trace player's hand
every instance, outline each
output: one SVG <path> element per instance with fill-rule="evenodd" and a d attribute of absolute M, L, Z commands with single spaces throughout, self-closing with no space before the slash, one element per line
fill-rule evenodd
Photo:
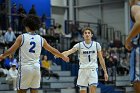
<path fill-rule="evenodd" d="M 104 74 L 105 81 L 108 81 L 108 75 L 109 74 L 105 73 Z"/>
<path fill-rule="evenodd" d="M 69 62 L 69 57 L 66 56 L 62 58 L 64 61 Z"/>
<path fill-rule="evenodd" d="M 128 48 L 129 52 L 132 48 L 131 40 L 127 38 L 125 42 L 125 46 L 127 50 Z"/>

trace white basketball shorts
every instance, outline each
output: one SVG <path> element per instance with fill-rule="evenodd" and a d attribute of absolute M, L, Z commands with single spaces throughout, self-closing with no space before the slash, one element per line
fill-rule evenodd
<path fill-rule="evenodd" d="M 40 65 L 41 64 L 37 63 L 33 65 L 26 65 L 19 67 L 18 71 L 19 70 L 17 85 L 17 89 L 19 90 L 20 89 L 27 89 L 31 88 L 36 89 L 40 87 L 41 74 L 40 71 Z"/>
<path fill-rule="evenodd" d="M 86 87 L 92 85 L 97 86 L 98 84 L 98 69 L 96 68 L 91 69 L 83 68 L 81 69 L 79 69 L 78 76 L 77 85 L 80 87 Z"/>

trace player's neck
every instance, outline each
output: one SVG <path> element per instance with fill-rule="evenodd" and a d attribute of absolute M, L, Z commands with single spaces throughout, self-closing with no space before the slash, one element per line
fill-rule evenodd
<path fill-rule="evenodd" d="M 91 40 L 85 40 L 86 45 L 87 44 L 90 44 L 91 42 Z"/>
<path fill-rule="evenodd" d="M 32 35 L 37 34 L 33 31 L 29 31 L 31 32 L 27 32 Z"/>

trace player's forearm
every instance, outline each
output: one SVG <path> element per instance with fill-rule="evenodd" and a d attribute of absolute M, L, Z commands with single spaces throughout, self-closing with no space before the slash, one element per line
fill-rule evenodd
<path fill-rule="evenodd" d="M 63 55 L 68 56 L 72 54 L 77 51 L 75 48 L 73 48 L 67 51 L 65 51 L 61 54 L 65 54 Z"/>
<path fill-rule="evenodd" d="M 140 22 L 136 22 L 133 27 L 131 31 L 128 36 L 129 41 L 130 40 L 140 33 Z"/>
<path fill-rule="evenodd" d="M 53 54 L 57 57 L 63 58 L 65 56 L 56 49 L 54 47 L 51 52 Z"/>
<path fill-rule="evenodd" d="M 101 58 L 100 60 L 99 58 L 101 66 L 105 74 L 106 73 L 107 73 L 105 62 L 103 58 Z"/>

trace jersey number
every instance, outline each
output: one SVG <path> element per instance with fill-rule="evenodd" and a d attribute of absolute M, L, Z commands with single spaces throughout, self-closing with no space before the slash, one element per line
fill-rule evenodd
<path fill-rule="evenodd" d="M 89 63 L 91 60 L 90 55 L 88 55 Z"/>
<path fill-rule="evenodd" d="M 29 52 L 34 53 L 35 53 L 34 47 L 35 48 L 36 47 L 36 43 L 32 41 L 30 42 L 31 48 L 30 47 Z"/>

